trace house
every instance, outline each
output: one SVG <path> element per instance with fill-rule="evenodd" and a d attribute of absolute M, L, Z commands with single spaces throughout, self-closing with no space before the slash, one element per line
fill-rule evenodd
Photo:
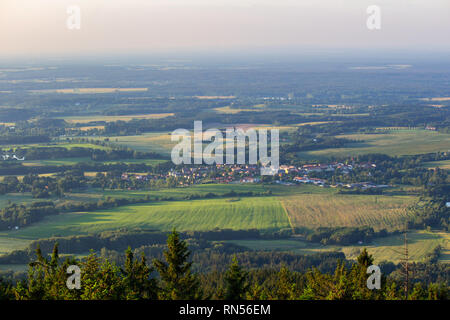
<path fill-rule="evenodd" d="M 314 184 L 319 185 L 323 185 L 325 183 L 322 179 L 314 178 L 310 178 L 310 181 Z"/>
<path fill-rule="evenodd" d="M 311 183 L 312 181 L 306 176 L 302 177 L 296 177 L 292 180 L 295 182 L 300 183 Z"/>
<path fill-rule="evenodd" d="M 260 179 L 259 178 L 245 177 L 247 178 L 243 178 L 239 181 L 242 183 L 256 183 L 260 182 Z"/>

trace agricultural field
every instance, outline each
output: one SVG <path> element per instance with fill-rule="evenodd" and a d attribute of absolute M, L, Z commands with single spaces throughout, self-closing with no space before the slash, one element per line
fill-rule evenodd
<path fill-rule="evenodd" d="M 155 228 L 160 230 L 169 231 L 175 228 L 180 231 L 189 230 L 211 230 L 215 228 L 225 228 L 238 230 L 255 228 L 264 231 L 270 231 L 289 228 L 289 223 L 286 215 L 279 201 L 274 197 L 257 197 L 253 198 L 238 198 L 161 202 L 125 206 L 115 209 L 92 212 L 66 213 L 50 217 L 46 217 L 43 221 L 23 229 L 6 232 L 0 232 L 0 237 L 12 237 L 22 239 L 32 239 L 45 238 L 58 235 L 63 236 L 92 233 L 123 228 Z"/>
<path fill-rule="evenodd" d="M 351 195 L 333 194 L 331 193 L 327 195 L 315 194 L 307 194 L 284 197 L 282 203 L 288 214 L 291 223 L 293 227 L 313 228 L 322 227 L 331 227 L 344 226 L 348 227 L 363 226 L 370 226 L 377 230 L 383 229 L 392 230 L 396 230 L 402 227 L 408 218 L 407 207 L 413 204 L 417 198 L 410 196 L 388 196 L 366 195 Z"/>
<path fill-rule="evenodd" d="M 178 142 L 172 142 L 170 132 L 153 132 L 151 133 L 145 133 L 141 135 L 131 136 L 116 136 L 108 137 L 110 142 L 128 147 L 138 151 L 145 152 L 155 152 L 167 155 L 169 155 L 172 149 Z M 102 141 L 105 137 L 99 137 L 95 136 L 93 137 L 89 137 L 90 139 L 94 139 Z"/>
<path fill-rule="evenodd" d="M 99 161 L 95 161 L 88 157 L 81 157 L 79 158 L 66 158 L 46 160 L 27 160 L 20 162 L 25 166 L 59 166 L 68 165 L 66 166 L 74 165 L 78 163 L 84 163 L 82 162 L 93 163 L 113 164 L 117 163 L 134 164 L 140 163 L 139 164 L 155 165 L 167 161 L 162 159 L 127 159 L 115 160 Z"/>
<path fill-rule="evenodd" d="M 349 246 L 325 245 L 317 244 L 295 239 L 271 240 L 233 240 L 229 242 L 246 247 L 252 250 L 282 251 L 303 254 L 311 254 L 319 252 L 343 252 L 347 259 L 355 259 L 363 248 L 367 248 L 368 252 L 373 255 L 376 263 L 383 261 L 391 261 L 395 263 L 399 263 L 401 258 L 400 252 L 404 249 L 404 238 L 403 234 L 376 239 L 370 244 L 353 245 Z M 448 233 L 438 232 L 412 231 L 407 234 L 408 241 L 408 245 L 411 261 L 418 262 L 424 261 L 427 254 L 431 253 L 436 246 L 441 245 L 443 248 L 443 253 L 439 261 L 449 263 L 450 261 L 450 236 Z"/>
<path fill-rule="evenodd" d="M 21 204 L 21 203 L 25 204 L 34 201 L 30 193 L 8 193 L 10 194 L 6 194 L 0 195 L 0 209 L 5 207 L 9 204 L 12 203 Z M 1 247 L 0 250 L 1 252 Z"/>
<path fill-rule="evenodd" d="M 430 98 L 423 98 L 420 100 L 427 101 L 450 101 L 450 97 L 434 97 Z"/>
<path fill-rule="evenodd" d="M 406 217 L 404 207 L 416 199 L 411 196 L 390 196 L 342 195 L 336 194 L 336 190 L 307 185 L 296 186 L 237 184 L 217 185 L 213 183 L 189 187 L 144 191 L 91 189 L 83 192 L 71 193 L 59 201 L 82 201 L 87 202 L 109 197 L 118 198 L 142 198 L 148 195 L 154 199 L 171 197 L 175 201 L 166 201 L 124 206 L 115 209 L 90 212 L 65 213 L 57 216 L 50 216 L 35 224 L 19 230 L 0 232 L 0 238 L 25 239 L 29 240 L 49 237 L 93 233 L 120 228 L 149 228 L 163 230 L 171 230 L 174 226 L 179 230 L 210 230 L 216 228 L 242 229 L 255 228 L 267 232 L 298 227 L 307 227 L 347 225 L 356 226 L 369 225 L 377 229 L 383 228 L 392 229 L 399 227 Z M 186 196 L 193 195 L 203 196 L 210 192 L 220 195 L 233 191 L 240 193 L 252 191 L 263 192 L 269 190 L 273 192 L 271 196 L 235 197 L 192 200 L 184 200 Z"/>
<path fill-rule="evenodd" d="M 29 267 L 28 264 L 0 264 L 0 271 L 9 271 L 18 272 L 22 273 L 27 271 Z"/>
<path fill-rule="evenodd" d="M 16 250 L 22 249 L 28 246 L 29 244 L 32 240 L 22 239 L 14 237 L 8 238 L 10 237 L 6 237 L 0 236 L 0 255 Z"/>
<path fill-rule="evenodd" d="M 80 123 L 83 124 L 91 122 L 104 122 L 125 121 L 129 121 L 135 119 L 159 119 L 175 115 L 172 113 L 162 113 L 158 114 L 141 114 L 137 115 L 115 116 L 96 115 L 82 116 L 78 116 L 60 117 L 69 123 L 74 124 Z"/>
<path fill-rule="evenodd" d="M 331 148 L 319 150 L 303 152 L 298 153 L 299 157 L 306 159 L 311 159 L 316 158 L 323 159 L 331 156 L 348 157 L 362 154 L 377 153 L 387 154 L 391 156 L 395 156 L 419 154 L 450 150 L 450 134 L 446 134 L 433 131 L 418 129 L 410 130 L 392 130 L 387 133 L 373 134 L 351 134 L 338 136 L 336 137 L 352 139 L 360 142 L 351 143 L 347 147 L 341 148 Z"/>
<path fill-rule="evenodd" d="M 25 166 L 29 166 L 33 167 L 38 166 L 55 166 L 70 165 L 74 165 L 78 163 L 87 162 L 94 162 L 88 157 L 81 157 L 79 158 L 63 158 L 59 159 L 39 160 L 27 160 L 20 162 Z"/>
<path fill-rule="evenodd" d="M 169 188 L 145 191 L 113 190 L 97 191 L 106 197 L 142 197 L 149 195 L 152 197 L 172 197 L 175 199 L 181 199 L 184 197 L 192 195 L 204 195 L 208 193 L 213 193 L 217 195 L 221 195 L 233 191 L 238 193 L 251 192 L 249 191 L 258 192 L 263 192 L 269 190 L 274 190 L 269 186 L 246 184 L 202 184 L 198 185 L 187 187 Z"/>
<path fill-rule="evenodd" d="M 148 91 L 148 88 L 68 88 L 66 89 L 54 89 L 34 90 L 30 90 L 31 93 L 40 94 L 48 94 L 52 93 L 67 94 L 102 94 L 109 93 L 132 92 L 144 92 Z"/>
<path fill-rule="evenodd" d="M 221 107 L 213 109 L 218 113 L 221 114 L 236 114 L 242 112 L 257 112 L 264 111 L 264 110 L 266 107 L 266 105 L 262 104 L 258 104 L 260 105 L 256 105 L 246 108 L 233 108 L 230 106 Z"/>
<path fill-rule="evenodd" d="M 437 168 L 443 169 L 450 170 L 450 160 L 446 160 L 442 161 L 434 161 L 425 163 L 425 167 L 428 168 L 432 169 Z"/>
<path fill-rule="evenodd" d="M 94 129 L 102 130 L 106 127 L 102 125 L 98 125 L 88 126 L 89 125 L 85 126 L 79 127 L 77 128 L 82 131 L 86 131 Z"/>
<path fill-rule="evenodd" d="M 86 148 L 104 150 L 109 150 L 112 148 L 105 146 L 99 145 L 91 143 L 75 143 L 60 141 L 53 141 L 55 142 L 45 143 L 28 144 L 20 145 L 4 145 L 0 147 L 1 152 L 2 151 L 10 151 L 10 150 L 14 151 L 18 148 L 25 149 L 35 147 L 43 148 L 44 147 L 57 147 L 69 149 L 76 148 Z"/>

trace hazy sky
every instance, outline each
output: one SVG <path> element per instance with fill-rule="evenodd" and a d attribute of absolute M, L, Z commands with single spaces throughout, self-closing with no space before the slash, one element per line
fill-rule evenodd
<path fill-rule="evenodd" d="M 88 54 L 97 53 L 138 53 L 183 50 L 237 50 L 265 48 L 298 48 L 307 47 L 330 48 L 415 48 L 450 49 L 450 0 L 69 0 L 0 0 L 0 55 Z M 366 10 L 369 5 L 378 5 L 381 9 L 381 30 L 368 30 L 366 23 L 368 16 Z M 69 30 L 65 24 L 68 18 L 67 7 L 77 5 L 81 10 L 81 30 Z"/>

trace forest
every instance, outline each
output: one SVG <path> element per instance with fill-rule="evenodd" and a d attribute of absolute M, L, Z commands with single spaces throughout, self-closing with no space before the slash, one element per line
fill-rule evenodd
<path fill-rule="evenodd" d="M 268 268 L 253 270 L 242 267 L 235 254 L 225 272 L 213 271 L 209 273 L 199 274 L 192 271 L 191 253 L 186 242 L 181 239 L 179 234 L 174 230 L 167 238 L 167 247 L 161 259 L 154 259 L 149 263 L 144 253 L 136 258 L 130 247 L 126 250 L 123 265 L 119 266 L 92 253 L 82 260 L 67 258 L 62 262 L 59 256 L 57 243 L 54 247 L 50 256 L 43 255 L 40 248 L 36 248 L 36 260 L 30 263 L 27 278 L 14 284 L 7 281 L 0 281 L 0 299 L 33 300 L 101 300 L 118 299 L 133 300 L 137 299 L 162 300 L 200 300 L 205 299 L 222 300 L 375 300 L 379 299 L 388 300 L 437 300 L 448 299 L 448 287 L 442 283 L 423 284 L 419 282 L 412 285 L 382 275 L 380 289 L 369 289 L 367 268 L 373 264 L 373 258 L 363 249 L 356 262 L 349 265 L 339 260 L 331 273 L 322 272 L 314 267 L 303 273 L 291 271 L 283 265 L 278 271 Z M 78 266 L 80 271 L 78 284 L 71 284 L 66 271 L 69 266 Z"/>

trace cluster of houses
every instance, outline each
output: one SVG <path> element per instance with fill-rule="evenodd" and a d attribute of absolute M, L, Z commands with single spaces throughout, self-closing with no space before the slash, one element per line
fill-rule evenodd
<path fill-rule="evenodd" d="M 152 178 L 155 178 L 154 175 L 150 175 L 136 174 L 123 173 L 121 176 L 121 179 L 124 180 L 129 180 L 132 176 L 137 180 L 147 181 L 148 180 Z M 160 178 L 163 178 L 163 175 L 160 175 Z"/>
<path fill-rule="evenodd" d="M 166 179 L 170 177 L 178 178 L 180 185 L 197 184 L 208 182 L 229 184 L 258 183 L 262 180 L 260 169 L 257 165 L 230 165 L 218 164 L 212 167 L 207 165 L 192 167 L 184 167 L 176 170 L 172 169 L 164 174 L 154 174 L 144 175 L 123 173 L 122 180 L 129 180 L 132 175 L 135 179 L 144 181 L 153 180 Z M 374 188 L 385 188 L 389 186 L 385 185 L 377 185 L 370 182 L 364 182 L 345 184 L 340 183 L 331 185 L 324 179 L 309 177 L 308 174 L 315 172 L 331 172 L 339 169 L 343 174 L 347 174 L 355 168 L 362 168 L 367 169 L 376 167 L 374 163 L 367 162 L 348 164 L 335 162 L 327 164 L 306 164 L 300 167 L 289 165 L 281 165 L 275 175 L 275 181 L 279 183 L 292 185 L 297 184 L 312 184 L 324 187 L 340 187 L 365 189 Z"/>
<path fill-rule="evenodd" d="M 378 185 L 371 182 L 360 182 L 356 183 L 350 183 L 346 184 L 342 183 L 338 183 L 335 185 L 331 185 L 331 187 L 343 187 L 353 189 L 360 189 L 364 190 L 374 188 L 388 188 L 391 186 L 387 185 Z"/>
<path fill-rule="evenodd" d="M 298 183 L 313 184 L 321 186 L 325 186 L 326 184 L 326 182 L 322 179 L 314 178 L 310 178 L 306 175 L 302 177 L 298 177 L 298 176 L 293 179 L 294 182 Z"/>

